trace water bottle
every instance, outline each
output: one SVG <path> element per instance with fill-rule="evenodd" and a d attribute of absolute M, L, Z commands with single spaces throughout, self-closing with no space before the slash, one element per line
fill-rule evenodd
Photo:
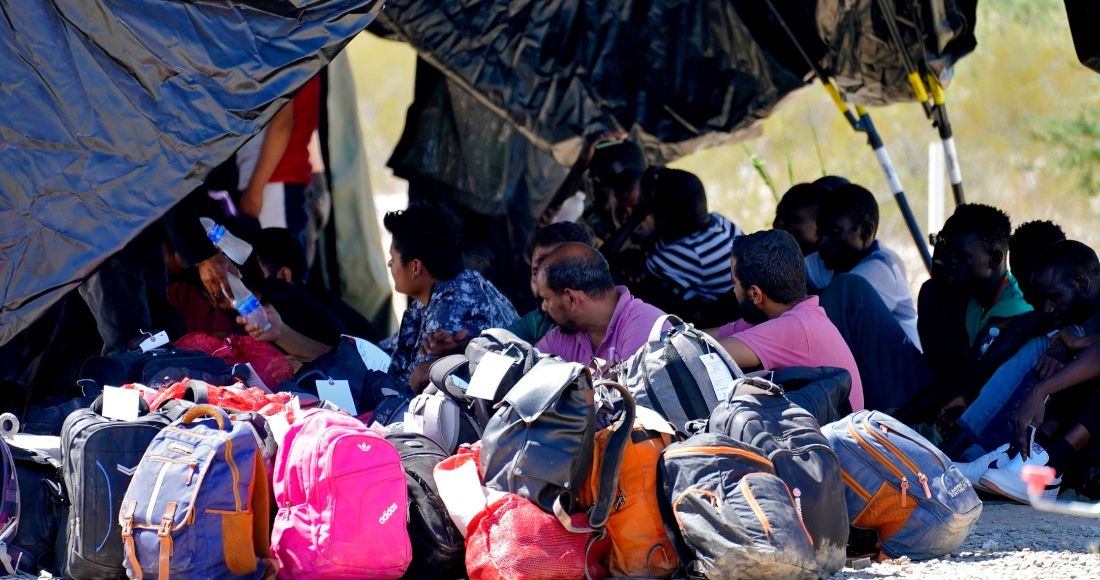
<path fill-rule="evenodd" d="M 252 293 L 248 290 L 240 279 L 231 274 L 228 277 L 230 287 L 233 293 L 233 306 L 248 322 L 259 327 L 264 331 L 268 330 L 271 326 L 264 309 Z"/>
<path fill-rule="evenodd" d="M 999 335 L 1000 331 L 998 327 L 994 327 L 990 329 L 987 337 L 982 344 L 980 350 L 981 356 L 985 355 L 987 351 Z"/>
<path fill-rule="evenodd" d="M 226 230 L 226 228 L 207 217 L 200 217 L 200 221 L 206 232 L 207 236 L 230 260 L 239 265 L 243 265 L 248 258 L 252 251 L 252 246 Z"/>
<path fill-rule="evenodd" d="M 575 195 L 567 199 L 553 219 L 553 223 L 564 222 L 576 222 L 583 216 L 585 205 L 586 195 L 582 192 L 577 192 Z"/>

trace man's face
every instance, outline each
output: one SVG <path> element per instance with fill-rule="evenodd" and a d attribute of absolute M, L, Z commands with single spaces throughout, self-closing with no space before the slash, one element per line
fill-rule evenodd
<path fill-rule="evenodd" d="M 863 257 L 864 252 L 871 241 L 865 225 L 846 215 L 830 214 L 823 213 L 819 215 L 817 223 L 818 251 L 826 267 L 832 270 L 840 272 L 847 272 L 856 266 Z"/>
<path fill-rule="evenodd" d="M 539 296 L 537 280 L 539 270 L 539 266 L 544 258 L 558 248 L 558 245 L 542 246 L 534 248 L 531 257 L 531 272 L 530 285 L 533 294 L 540 303 L 539 306 L 541 309 L 541 300 L 538 300 Z"/>
<path fill-rule="evenodd" d="M 1033 280 L 1033 289 L 1038 302 L 1037 307 L 1056 325 L 1078 324 L 1095 314 L 1086 294 L 1088 283 L 1071 274 L 1067 275 L 1058 272 L 1053 268 L 1044 268 L 1035 272 Z"/>
<path fill-rule="evenodd" d="M 752 298 L 753 289 L 749 288 L 744 288 L 736 273 L 736 259 L 731 259 L 732 281 L 733 279 L 735 296 L 739 304 L 742 318 L 747 322 L 751 324 L 760 324 L 769 320 L 767 314 L 755 304 Z"/>
<path fill-rule="evenodd" d="M 970 291 L 978 289 L 994 275 L 993 258 L 990 246 L 971 233 L 958 236 L 951 236 L 947 241 L 945 247 L 945 263 L 948 284 L 955 288 Z"/>
<path fill-rule="evenodd" d="M 414 286 L 411 274 L 410 264 L 406 264 L 392 242 L 389 250 L 390 258 L 388 265 L 389 269 L 394 280 L 395 290 L 399 293 L 407 295 L 413 293 Z"/>
<path fill-rule="evenodd" d="M 773 229 L 780 229 L 788 232 L 795 238 L 804 256 L 811 254 L 818 249 L 819 238 L 816 220 L 816 211 L 812 208 L 804 208 L 786 215 L 777 217 L 773 224 Z"/>
<path fill-rule="evenodd" d="M 541 300 L 541 308 L 548 315 L 565 331 L 577 332 L 578 328 L 573 313 L 575 303 L 568 291 L 558 295 L 546 285 L 546 277 L 544 271 L 540 270 L 536 276 L 537 299 Z"/>

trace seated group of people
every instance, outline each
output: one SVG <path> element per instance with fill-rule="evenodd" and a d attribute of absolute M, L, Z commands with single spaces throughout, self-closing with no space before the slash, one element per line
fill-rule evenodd
<path fill-rule="evenodd" d="M 292 238 L 267 230 L 253 238 L 258 261 L 250 286 L 267 306 L 271 328 L 245 327 L 254 337 L 275 343 L 293 360 L 309 360 L 329 351 L 342 333 L 373 340 L 392 357 L 390 374 L 417 393 L 428 381 L 428 368 L 436 357 L 463 350 L 470 339 L 489 328 L 506 328 L 541 351 L 583 364 L 626 360 L 647 341 L 652 326 L 668 311 L 708 331 L 744 370 L 831 366 L 852 374 L 851 408 L 883 410 L 917 427 L 960 463 L 972 483 L 1017 499 L 1027 499 L 1019 474 L 1023 464 L 1050 465 L 1062 476 L 1088 444 L 1100 417 L 1100 345 L 1094 345 L 1100 311 L 1100 263 L 1092 249 L 1071 240 L 1052 222 L 1030 222 L 1013 231 L 1006 213 L 978 203 L 959 207 L 938 234 L 932 275 L 914 302 L 901 258 L 877 240 L 880 210 L 872 193 L 837 176 L 792 187 L 778 205 L 773 229 L 744 235 L 730 220 L 708 211 L 703 185 L 693 174 L 673 169 L 640 168 L 620 151 L 615 159 L 619 170 L 590 185 L 607 189 L 580 223 L 544 219 L 530 241 L 531 290 L 539 307 L 523 315 L 481 274 L 465 267 L 462 220 L 444 204 L 419 202 L 385 216 L 384 225 L 392 235 L 390 267 L 396 290 L 410 299 L 397 333 L 383 340 L 347 306 L 302 284 Z M 609 248 L 640 253 L 627 266 Z M 584 163 L 600 157 L 590 144 Z M 575 171 L 562 188 L 577 188 Z"/>

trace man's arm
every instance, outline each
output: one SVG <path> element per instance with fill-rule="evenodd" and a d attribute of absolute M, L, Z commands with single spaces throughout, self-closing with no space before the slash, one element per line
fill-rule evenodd
<path fill-rule="evenodd" d="M 719 340 L 719 344 L 725 349 L 730 356 L 737 364 L 741 369 L 753 368 L 762 366 L 760 359 L 745 343 L 735 337 L 729 337 Z"/>
<path fill-rule="evenodd" d="M 294 126 L 294 106 L 292 101 L 284 106 L 275 116 L 266 128 L 257 162 L 245 190 L 242 194 L 240 208 L 243 213 L 254 218 L 258 217 L 263 207 L 263 189 L 275 171 L 288 146 Z"/>
<path fill-rule="evenodd" d="M 1095 343 L 1093 337 L 1089 337 L 1091 346 L 1082 351 L 1076 359 L 1050 378 L 1037 384 L 1019 407 L 1015 419 L 1017 442 L 1026 458 L 1031 450 L 1028 443 L 1028 427 L 1034 425 L 1037 429 L 1045 420 L 1045 408 L 1047 397 L 1084 382 L 1100 377 L 1100 344 Z"/>
<path fill-rule="evenodd" d="M 332 347 L 319 342 L 305 336 L 284 324 L 278 312 L 270 305 L 264 305 L 270 327 L 265 331 L 258 326 L 248 323 L 244 317 L 238 315 L 237 320 L 254 339 L 266 342 L 274 343 L 290 356 L 304 362 L 310 361 L 330 351 Z"/>

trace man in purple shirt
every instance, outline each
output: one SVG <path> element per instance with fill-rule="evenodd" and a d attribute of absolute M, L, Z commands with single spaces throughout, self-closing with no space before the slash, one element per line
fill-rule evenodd
<path fill-rule="evenodd" d="M 544 258 L 536 276 L 538 295 L 544 310 L 559 326 L 547 334 L 536 346 L 541 352 L 557 355 L 568 361 L 589 365 L 595 357 L 603 359 L 613 364 L 630 357 L 647 342 L 652 327 L 664 312 L 633 297 L 626 287 L 614 285 L 607 262 L 600 253 L 588 245 L 579 243 L 566 243 Z"/>

